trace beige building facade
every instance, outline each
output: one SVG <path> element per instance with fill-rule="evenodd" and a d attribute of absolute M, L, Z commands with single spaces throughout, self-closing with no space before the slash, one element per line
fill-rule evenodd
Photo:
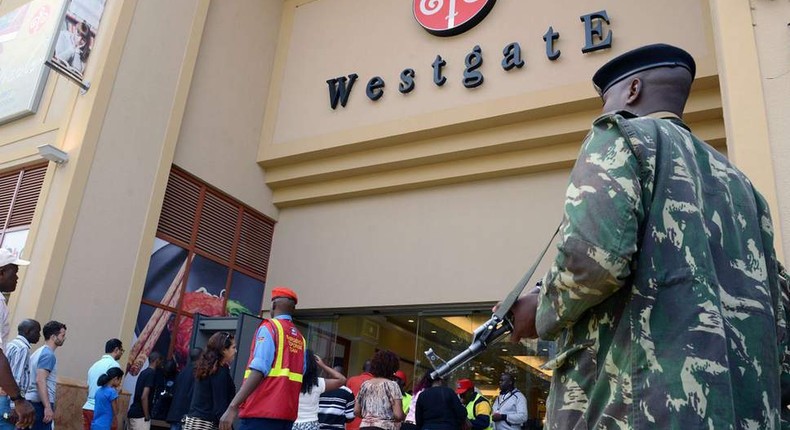
<path fill-rule="evenodd" d="M 267 309 L 269 285 L 287 284 L 299 292 L 299 316 L 313 346 L 354 374 L 377 348 L 398 351 L 412 380 L 427 367 L 421 351 L 452 337 L 453 344 L 439 345 L 447 355 L 460 351 L 467 336 L 495 302 L 505 296 L 538 254 L 560 220 L 566 179 L 590 124 L 602 108 L 589 80 L 596 69 L 614 56 L 646 43 L 665 42 L 685 48 L 697 59 L 697 77 L 684 118 L 696 134 L 727 155 L 750 177 L 772 206 L 779 254 L 790 245 L 790 198 L 784 190 L 790 182 L 788 140 L 790 107 L 790 3 L 764 0 L 569 1 L 541 3 L 499 0 L 480 23 L 460 34 L 445 38 L 428 33 L 414 17 L 415 2 L 396 0 L 121 0 L 107 1 L 85 76 L 91 87 L 84 93 L 69 79 L 50 71 L 37 113 L 0 125 L 0 174 L 43 162 L 35 148 L 48 143 L 68 153 L 67 164 L 48 163 L 21 257 L 31 260 L 9 302 L 13 326 L 26 317 L 67 323 L 67 343 L 58 351 L 59 377 L 65 397 L 58 420 L 68 427 L 77 420 L 88 366 L 102 355 L 104 340 L 118 336 L 133 354 L 135 341 L 179 358 L 181 333 L 200 309 L 187 307 L 187 297 L 218 301 L 224 314 L 233 301 L 252 313 Z M 531 344 L 497 348 L 495 368 L 524 371 L 525 390 L 536 389 L 529 411 L 539 416 L 541 391 L 547 376 L 534 369 L 550 348 Z M 159 267 L 153 255 L 171 244 L 181 251 L 160 297 L 148 290 Z M 195 211 L 181 205 L 173 174 L 195 185 Z M 465 371 L 493 391 L 498 377 L 482 365 Z M 183 238 L 164 224 L 175 207 L 193 218 L 171 218 L 187 226 Z M 517 42 L 524 65 L 506 70 L 502 62 L 513 53 Z M 26 3 L 22 0 L 0 0 L 0 16 Z M 149 313 L 152 331 L 170 335 L 144 340 Z M 245 261 L 245 245 L 262 242 Z M 223 285 L 212 284 L 216 272 Z"/>

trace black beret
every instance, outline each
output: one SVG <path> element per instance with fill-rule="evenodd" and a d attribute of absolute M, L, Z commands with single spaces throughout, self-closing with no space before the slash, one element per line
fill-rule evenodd
<path fill-rule="evenodd" d="M 665 44 L 652 44 L 629 51 L 611 60 L 602 66 L 594 75 L 592 79 L 596 91 L 601 95 L 607 91 L 610 87 L 624 79 L 637 73 L 647 70 L 662 67 L 683 67 L 689 71 L 693 80 L 696 70 L 696 66 L 693 57 L 683 49 Z"/>

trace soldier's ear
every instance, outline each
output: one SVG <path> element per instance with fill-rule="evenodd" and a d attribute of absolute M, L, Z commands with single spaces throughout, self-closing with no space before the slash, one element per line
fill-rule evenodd
<path fill-rule="evenodd" d="M 627 89 L 628 93 L 626 101 L 626 105 L 631 105 L 635 103 L 640 97 L 643 86 L 641 79 L 635 76 L 630 82 Z"/>

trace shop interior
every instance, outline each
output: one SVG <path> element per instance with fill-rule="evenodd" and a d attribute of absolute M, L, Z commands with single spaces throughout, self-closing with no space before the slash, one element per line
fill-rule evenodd
<path fill-rule="evenodd" d="M 387 349 L 396 353 L 401 359 L 401 370 L 405 372 L 408 378 L 406 390 L 410 391 L 416 381 L 433 368 L 424 353 L 430 348 L 444 360 L 448 360 L 468 347 L 474 331 L 490 317 L 490 311 L 478 309 L 455 312 L 447 311 L 414 314 L 376 311 L 366 315 L 296 315 L 296 321 L 308 341 L 308 346 L 327 362 L 342 366 L 347 375 L 352 376 L 361 373 L 364 362 L 378 350 Z M 471 379 L 479 391 L 492 401 L 499 393 L 498 383 L 501 373 L 508 372 L 515 376 L 517 388 L 527 397 L 529 417 L 541 423 L 545 417 L 545 401 L 548 393 L 552 372 L 540 367 L 555 354 L 555 342 L 532 340 L 515 344 L 504 340 L 492 345 L 481 354 L 453 373 L 448 379 L 448 385 L 453 388 L 457 380 L 463 378 Z"/>

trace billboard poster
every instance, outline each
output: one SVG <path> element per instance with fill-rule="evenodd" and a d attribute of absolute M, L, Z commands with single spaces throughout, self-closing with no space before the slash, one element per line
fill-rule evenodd
<path fill-rule="evenodd" d="M 83 88 L 87 87 L 83 82 L 83 74 L 86 64 L 95 45 L 96 36 L 104 9 L 106 0 L 72 0 L 69 4 L 58 31 L 54 52 L 49 64 L 54 68 L 76 82 L 80 83 Z"/>
<path fill-rule="evenodd" d="M 45 85 L 48 69 L 45 64 L 52 51 L 55 32 L 63 14 L 65 0 L 35 0 L 0 16 L 0 124 L 35 113 Z"/>
<path fill-rule="evenodd" d="M 187 363 L 195 313 L 210 316 L 237 316 L 243 313 L 257 315 L 260 310 L 264 286 L 263 281 L 252 278 L 202 255 L 198 255 L 181 246 L 160 238 L 155 238 L 132 342 L 128 358 L 127 375 L 124 379 L 124 388 L 133 392 L 135 382 L 141 371 L 148 367 L 150 354 L 155 351 L 164 357 L 171 357 L 179 370 Z"/>

